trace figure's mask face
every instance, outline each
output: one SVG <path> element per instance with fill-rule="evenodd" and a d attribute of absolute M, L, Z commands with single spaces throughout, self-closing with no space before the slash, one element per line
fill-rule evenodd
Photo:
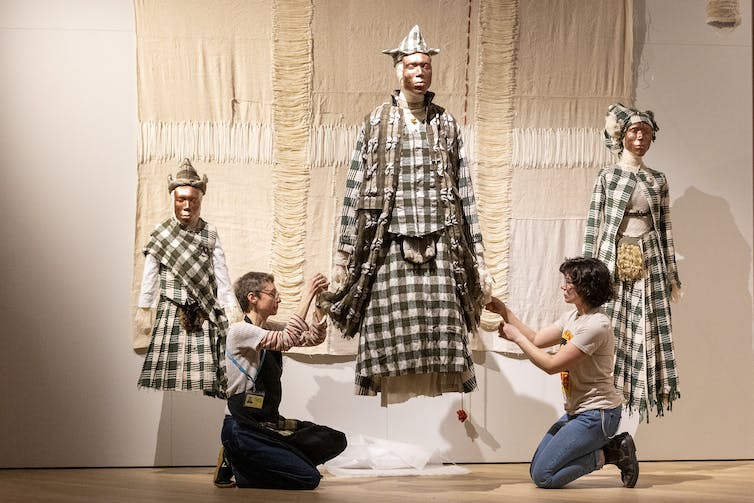
<path fill-rule="evenodd" d="M 623 145 L 626 150 L 639 157 L 643 157 L 644 155 L 649 149 L 651 145 L 653 133 L 653 129 L 651 125 L 645 122 L 636 122 L 627 128 L 623 141 Z"/>
<path fill-rule="evenodd" d="M 176 187 L 173 192 L 174 204 L 174 211 L 176 219 L 183 225 L 192 228 L 196 226 L 199 220 L 201 211 L 202 193 L 199 189 L 188 185 Z"/>
<path fill-rule="evenodd" d="M 402 60 L 402 70 L 401 85 L 404 90 L 417 94 L 425 94 L 429 89 L 432 79 L 432 70 L 431 57 L 423 53 L 414 53 L 409 55 L 404 56 Z"/>

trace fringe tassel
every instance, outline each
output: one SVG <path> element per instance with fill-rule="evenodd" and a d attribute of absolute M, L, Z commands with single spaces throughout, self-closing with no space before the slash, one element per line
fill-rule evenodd
<path fill-rule="evenodd" d="M 307 156 L 308 163 L 313 167 L 319 167 L 346 164 L 350 162 L 353 154 L 360 126 L 346 126 L 322 125 L 311 129 L 309 140 L 309 148 Z M 473 159 L 475 154 L 475 146 L 476 126 L 459 126 L 463 138 L 468 159 Z"/>
<path fill-rule="evenodd" d="M 308 161 L 313 167 L 317 167 L 328 166 L 338 164 L 345 164 L 350 162 L 359 132 L 360 126 L 344 126 L 322 125 L 311 130 L 309 142 Z"/>
<path fill-rule="evenodd" d="M 512 167 L 511 131 L 513 124 L 513 95 L 515 90 L 516 56 L 515 48 L 518 35 L 518 1 L 500 2 L 493 0 L 482 0 L 480 11 L 480 65 L 476 101 L 477 118 L 476 143 L 478 158 L 476 196 L 486 249 L 485 255 L 486 265 L 496 281 L 493 294 L 501 297 L 507 291 L 509 259 Z M 485 312 L 482 317 L 481 328 L 487 331 L 493 331 L 499 322 L 497 317 Z"/>
<path fill-rule="evenodd" d="M 145 121 L 140 123 L 140 133 L 137 140 L 137 157 L 140 164 L 152 161 L 163 161 L 186 158 L 195 159 L 205 162 L 230 163 L 248 163 L 271 164 L 273 156 L 273 135 L 271 126 L 247 123 L 215 122 L 206 121 L 184 122 Z"/>
<path fill-rule="evenodd" d="M 616 161 L 617 157 L 606 148 L 602 142 L 602 130 L 587 128 L 559 129 L 525 129 L 517 128 L 512 131 L 513 148 L 512 161 L 513 168 L 547 168 L 562 167 L 585 168 L 607 165 Z"/>
<path fill-rule="evenodd" d="M 311 25 L 313 12 L 311 0 L 276 0 L 273 4 L 273 67 L 272 84 L 274 101 L 273 110 L 273 144 L 274 162 L 273 177 L 274 199 L 274 219 L 272 232 L 271 269 L 276 277 L 276 284 L 283 300 L 281 307 L 283 312 L 292 312 L 299 301 L 304 281 L 305 248 L 310 165 L 308 163 L 308 144 L 311 121 L 312 43 Z"/>

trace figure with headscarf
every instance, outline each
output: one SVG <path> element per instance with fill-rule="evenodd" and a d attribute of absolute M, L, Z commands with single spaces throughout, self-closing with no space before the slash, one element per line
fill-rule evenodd
<path fill-rule="evenodd" d="M 355 383 L 357 395 L 381 395 L 383 406 L 421 395 L 434 396 L 447 392 L 469 392 L 477 388 L 468 335 L 477 325 L 492 283 L 484 264 L 482 241 L 469 169 L 466 160 L 459 126 L 453 116 L 433 101 L 434 93 L 428 91 L 432 82 L 432 57 L 440 51 L 427 45 L 418 26 L 414 26 L 398 47 L 382 52 L 390 56 L 400 85 L 389 100 L 365 116 L 347 176 L 333 280 L 341 287 L 321 297 L 331 319 L 346 337 L 359 336 Z"/>
<path fill-rule="evenodd" d="M 137 331 L 152 333 L 137 386 L 172 391 L 200 391 L 209 396 L 225 398 L 227 380 L 225 373 L 225 341 L 228 322 L 224 308 L 232 309 L 236 306 L 228 274 L 224 253 L 215 227 L 201 218 L 201 205 L 208 181 L 206 175 L 200 177 L 189 160 L 185 158 L 175 176 L 168 175 L 168 189 L 172 196 L 174 214 L 154 229 L 144 249 L 145 262 L 136 316 Z M 156 303 L 156 316 L 152 324 L 150 311 Z"/>
<path fill-rule="evenodd" d="M 629 412 L 639 412 L 642 419 L 653 409 L 660 416 L 680 397 L 673 346 L 670 302 L 680 299 L 681 285 L 677 269 L 671 225 L 668 180 L 662 172 L 649 168 L 643 160 L 659 130 L 653 112 L 636 110 L 619 104 L 609 106 L 603 138 L 607 148 L 619 155 L 618 163 L 601 169 L 595 183 L 588 212 L 584 242 L 584 256 L 600 258 L 613 274 L 616 284 L 616 298 L 606 306 L 614 328 L 616 358 L 614 372 L 615 386 L 622 391 Z"/>

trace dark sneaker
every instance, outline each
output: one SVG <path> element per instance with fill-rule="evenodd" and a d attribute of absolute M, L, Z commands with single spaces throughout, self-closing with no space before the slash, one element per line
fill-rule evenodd
<path fill-rule="evenodd" d="M 214 476 L 214 485 L 220 488 L 231 488 L 235 486 L 235 482 L 232 480 L 233 476 L 233 473 L 231 465 L 224 452 L 224 447 L 221 447 L 219 452 L 217 464 Z"/>
<path fill-rule="evenodd" d="M 614 464 L 620 469 L 622 482 L 625 487 L 632 488 L 637 484 L 639 473 L 639 467 L 634 440 L 629 433 L 625 432 L 612 438 L 604 448 L 606 464 Z"/>

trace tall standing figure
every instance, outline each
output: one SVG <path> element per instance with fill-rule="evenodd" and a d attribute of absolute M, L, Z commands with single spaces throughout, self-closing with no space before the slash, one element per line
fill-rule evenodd
<path fill-rule="evenodd" d="M 606 146 L 620 155 L 618 163 L 601 169 L 595 184 L 588 213 L 584 245 L 584 255 L 597 257 L 606 263 L 616 280 L 616 299 L 607 306 L 616 337 L 616 359 L 614 373 L 616 387 L 622 391 L 629 411 L 639 411 L 642 418 L 653 408 L 659 416 L 672 407 L 673 401 L 680 397 L 672 339 L 670 301 L 679 299 L 681 286 L 677 270 L 669 208 L 669 189 L 665 174 L 645 166 L 644 157 L 659 129 L 651 111 L 644 112 L 617 104 L 609 106 L 603 138 Z"/>
<path fill-rule="evenodd" d="M 382 395 L 382 406 L 420 395 L 433 396 L 452 391 L 470 392 L 477 387 L 467 334 L 478 325 L 485 290 L 490 291 L 490 279 L 483 262 L 483 247 L 469 170 L 467 166 L 459 127 L 453 116 L 433 101 L 434 93 L 428 91 L 432 81 L 432 56 L 440 51 L 427 46 L 418 26 L 414 26 L 398 48 L 382 51 L 391 56 L 401 88 L 393 93 L 390 100 L 367 114 L 360 131 L 348 174 L 337 251 L 334 280 L 342 285 L 336 292 L 323 295 L 324 304 L 334 324 L 348 337 L 360 335 L 355 380 L 357 395 Z"/>
<path fill-rule="evenodd" d="M 234 308 L 235 304 L 222 247 L 215 227 L 201 218 L 201 201 L 206 190 L 207 176 L 200 177 L 188 159 L 185 159 L 174 176 L 168 176 L 168 189 L 172 194 L 174 215 L 157 226 L 153 231 L 144 249 L 145 262 L 137 315 L 137 330 L 151 330 L 151 338 L 138 382 L 139 387 L 181 391 L 201 390 L 208 396 L 225 398 L 226 383 L 225 368 L 225 341 L 228 324 L 224 308 Z M 154 324 L 146 313 L 156 304 L 157 308 Z"/>

